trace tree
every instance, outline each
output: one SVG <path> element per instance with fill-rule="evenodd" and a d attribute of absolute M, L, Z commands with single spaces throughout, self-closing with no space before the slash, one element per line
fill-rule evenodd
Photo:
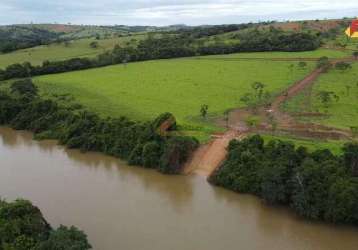
<path fill-rule="evenodd" d="M 350 174 L 353 168 L 358 167 L 358 145 L 346 145 L 343 156 L 335 156 L 328 150 L 318 150 L 311 153 L 304 147 L 295 148 L 294 144 L 277 140 L 265 141 L 257 135 L 240 141 L 234 140 L 229 143 L 228 156 L 221 166 L 209 179 L 211 183 L 225 187 L 235 191 L 255 194 L 272 204 L 287 204 L 299 214 L 312 219 L 340 223 L 347 223 L 358 225 L 358 181 Z"/>
<path fill-rule="evenodd" d="M 255 98 L 252 93 L 247 93 L 243 95 L 240 99 L 241 102 L 242 100 L 243 104 L 244 102 L 246 106 L 250 107 L 254 107 L 255 105 Z"/>
<path fill-rule="evenodd" d="M 307 63 L 303 61 L 300 61 L 298 64 L 299 68 L 304 69 L 307 67 Z"/>
<path fill-rule="evenodd" d="M 32 67 L 31 63 L 27 62 L 24 62 L 22 65 L 26 74 L 27 77 L 31 77 L 31 73 L 33 69 L 33 65 Z"/>
<path fill-rule="evenodd" d="M 51 232 L 49 238 L 45 241 L 39 244 L 35 249 L 38 250 L 65 250 L 69 249 L 74 250 L 87 250 L 92 248 L 88 242 L 87 237 L 83 232 L 72 226 L 72 227 L 68 228 L 62 225 L 58 229 Z"/>
<path fill-rule="evenodd" d="M 98 48 L 99 45 L 97 41 L 94 41 L 90 43 L 90 47 L 94 49 Z"/>
<path fill-rule="evenodd" d="M 260 173 L 261 177 L 261 195 L 268 203 L 273 204 L 287 204 L 289 197 L 289 189 L 287 189 L 287 182 L 289 178 L 289 166 L 279 162 L 275 164 L 267 166 L 262 169 Z"/>
<path fill-rule="evenodd" d="M 344 169 L 340 167 L 338 161 L 316 161 L 311 158 L 307 158 L 295 171 L 293 180 L 292 201 L 291 205 L 299 214 L 312 219 L 318 219 L 323 218 L 325 213 L 330 210 L 329 207 L 329 190 L 333 183 L 338 178 L 345 176 Z"/>
<path fill-rule="evenodd" d="M 161 153 L 161 149 L 160 144 L 154 141 L 152 142 L 148 142 L 148 143 L 144 145 L 142 153 L 143 165 L 145 167 L 150 168 L 154 168 L 158 166 Z"/>
<path fill-rule="evenodd" d="M 11 93 L 16 93 L 20 95 L 26 95 L 30 97 L 36 96 L 38 91 L 37 87 L 34 85 L 31 79 L 27 79 L 23 80 L 15 81 L 14 84 L 13 82 L 10 88 L 11 89 Z"/>
<path fill-rule="evenodd" d="M 255 92 L 256 98 L 259 100 L 261 100 L 263 96 L 263 93 L 265 86 L 263 83 L 259 82 L 254 82 L 251 86 L 252 88 Z"/>
<path fill-rule="evenodd" d="M 0 81 L 2 81 L 6 79 L 6 75 L 5 77 L 6 72 L 4 70 L 0 69 Z"/>
<path fill-rule="evenodd" d="M 328 57 L 325 56 L 320 58 L 319 59 L 317 62 L 317 63 L 316 67 L 319 68 L 323 69 L 324 71 L 328 70 L 331 66 L 331 64 Z"/>
<path fill-rule="evenodd" d="M 29 75 L 29 71 L 31 71 L 31 66 L 27 63 L 23 63 L 25 64 L 15 64 L 9 65 L 6 69 L 4 73 L 4 77 L 5 79 L 18 78 L 28 77 Z"/>
<path fill-rule="evenodd" d="M 31 204 L 31 202 L 24 200 L 16 200 L 16 201 L 9 203 L 1 200 L 0 207 L 0 248 L 6 244 L 13 246 L 18 246 L 14 249 L 22 249 L 26 246 L 32 245 L 32 247 L 37 243 L 47 239 L 49 233 L 51 229 L 50 225 L 47 222 L 44 218 L 40 210 L 36 207 Z"/>
<path fill-rule="evenodd" d="M 260 82 L 255 82 L 251 84 L 251 87 L 253 91 L 253 93 L 245 93 L 240 99 L 240 101 L 244 102 L 247 106 L 253 108 L 255 112 L 256 112 L 259 105 L 265 105 L 269 104 L 269 101 L 271 97 L 271 94 L 266 91 L 265 93 L 264 89 L 266 85 Z"/>
<path fill-rule="evenodd" d="M 338 102 L 339 100 L 339 96 L 338 96 L 332 91 L 321 91 L 317 93 L 317 97 L 318 97 L 325 108 L 328 108 L 329 106 L 333 101 L 334 100 Z"/>
<path fill-rule="evenodd" d="M 358 57 L 358 51 L 354 51 L 353 54 L 353 56 L 357 61 Z"/>
<path fill-rule="evenodd" d="M 347 168 L 353 175 L 358 177 L 358 144 L 351 143 L 347 143 L 349 144 L 344 145 L 343 150 L 344 154 L 344 158 L 345 164 Z"/>
<path fill-rule="evenodd" d="M 200 109 L 200 113 L 203 118 L 205 119 L 207 116 L 209 106 L 205 104 L 203 104 Z"/>
<path fill-rule="evenodd" d="M 358 208 L 358 196 L 357 192 L 358 188 L 358 185 L 349 179 L 347 178 L 339 178 L 333 183 L 329 189 L 329 197 L 327 200 L 327 208 L 324 215 L 325 219 L 332 222 L 337 223 L 350 223 L 357 220 L 358 216 L 356 212 Z"/>
<path fill-rule="evenodd" d="M 167 174 L 179 174 L 182 170 L 183 164 L 188 160 L 191 155 L 199 145 L 199 142 L 195 138 L 185 137 L 172 137 L 167 140 L 164 146 L 163 154 L 162 154 L 158 170 L 162 173 Z"/>
<path fill-rule="evenodd" d="M 335 64 L 335 69 L 340 70 L 343 74 L 343 72 L 347 71 L 347 70 L 352 68 L 351 64 L 344 62 L 339 62 Z"/>

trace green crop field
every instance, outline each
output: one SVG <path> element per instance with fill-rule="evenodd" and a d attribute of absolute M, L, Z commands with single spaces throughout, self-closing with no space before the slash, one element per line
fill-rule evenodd
<path fill-rule="evenodd" d="M 255 81 L 260 81 L 267 85 L 267 89 L 275 95 L 295 81 L 302 78 L 314 67 L 314 63 L 308 63 L 307 69 L 300 69 L 295 62 L 295 70 L 290 69 L 291 62 L 245 61 L 207 60 L 203 60 L 196 58 L 181 59 L 162 60 L 134 63 L 61 74 L 36 77 L 35 81 L 44 95 L 59 94 L 71 94 L 82 104 L 87 108 L 105 116 L 116 116 L 125 115 L 137 120 L 146 120 L 151 119 L 163 112 L 171 112 L 176 116 L 180 123 L 190 129 L 211 132 L 214 128 L 212 124 L 200 118 L 199 113 L 201 105 L 205 104 L 209 105 L 209 117 L 221 116 L 225 110 L 245 105 L 240 102 L 240 97 L 250 90 L 250 85 Z M 264 52 L 259 56 L 266 56 Z"/>
<path fill-rule="evenodd" d="M 129 41 L 132 45 L 147 36 L 140 33 L 140 35 L 135 35 L 123 37 L 97 40 L 93 38 L 80 39 L 71 41 L 67 47 L 64 43 L 58 44 L 54 43 L 49 45 L 20 50 L 10 53 L 4 54 L 0 54 L 0 69 L 6 67 L 11 64 L 18 63 L 29 62 L 35 65 L 40 65 L 43 61 L 47 60 L 52 61 L 68 59 L 76 57 L 92 57 L 102 53 L 107 50 L 113 49 L 116 43 L 125 47 Z M 99 45 L 98 48 L 90 48 L 90 42 L 97 41 Z M 135 39 L 136 41 L 132 40 Z"/>
<path fill-rule="evenodd" d="M 323 74 L 316 82 L 310 94 L 306 91 L 294 98 L 283 107 L 292 112 L 300 112 L 304 111 L 311 112 L 320 112 L 327 115 L 322 118 L 310 118 L 311 121 L 317 122 L 326 125 L 341 128 L 349 128 L 352 126 L 358 126 L 358 63 L 353 63 L 350 70 L 343 72 L 332 68 L 328 73 Z M 333 100 L 326 108 L 317 96 L 318 92 L 323 91 L 332 91 L 339 97 L 339 101 Z"/>

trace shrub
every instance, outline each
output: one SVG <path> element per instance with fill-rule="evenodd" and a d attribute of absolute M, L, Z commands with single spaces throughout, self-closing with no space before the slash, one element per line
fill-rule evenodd
<path fill-rule="evenodd" d="M 152 141 L 154 142 L 149 142 L 144 145 L 142 155 L 143 162 L 143 166 L 149 168 L 154 168 L 158 166 L 159 166 L 159 162 L 161 154 L 161 152 L 162 154 L 160 145 L 158 142 Z"/>
<path fill-rule="evenodd" d="M 185 137 L 172 137 L 165 142 L 163 155 L 162 155 L 160 160 L 159 171 L 163 173 L 170 174 L 177 174 L 181 172 L 183 164 L 187 161 L 193 151 L 198 147 L 199 143 L 195 138 Z"/>

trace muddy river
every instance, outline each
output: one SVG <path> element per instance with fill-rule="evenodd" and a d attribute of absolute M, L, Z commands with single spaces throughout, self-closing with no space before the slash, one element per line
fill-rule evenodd
<path fill-rule="evenodd" d="M 128 166 L 119 160 L 96 153 L 83 154 L 76 150 L 68 150 L 51 141 L 41 142 L 33 141 L 30 133 L 13 131 L 7 128 L 0 128 L 0 196 L 9 200 L 19 197 L 28 199 L 41 208 L 45 216 L 53 226 L 63 225 L 75 225 L 86 232 L 93 247 L 98 250 L 205 250 L 235 249 L 246 250 L 358 250 L 358 229 L 310 222 L 299 218 L 286 209 L 266 206 L 253 196 L 237 194 L 208 184 L 204 178 L 195 176 L 164 176 L 154 171 Z"/>

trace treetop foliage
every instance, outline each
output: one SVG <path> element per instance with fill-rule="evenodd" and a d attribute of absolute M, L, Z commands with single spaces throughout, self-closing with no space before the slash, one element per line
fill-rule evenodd
<path fill-rule="evenodd" d="M 0 199 L 0 249 L 9 250 L 74 250 L 86 250 L 91 249 L 91 245 L 87 242 L 87 236 L 81 231 L 74 227 L 69 228 L 62 226 L 55 230 L 49 225 L 38 208 L 32 205 L 30 201 L 20 199 L 13 202 L 7 202 Z"/>
<path fill-rule="evenodd" d="M 228 149 L 230 154 L 222 165 L 210 178 L 210 182 L 238 192 L 251 193 L 259 196 L 271 204 L 283 204 L 288 205 L 300 215 L 312 219 L 338 223 L 346 223 L 358 225 L 358 144 L 350 143 L 344 146 L 342 156 L 335 156 L 328 150 L 318 150 L 309 154 L 306 148 L 301 147 L 297 148 L 291 143 L 278 140 L 273 140 L 265 144 L 261 136 L 257 135 L 239 141 L 235 140 L 231 141 Z"/>
<path fill-rule="evenodd" d="M 1 28 L 0 29 L 0 52 L 5 53 L 20 49 L 22 49 L 36 46 L 50 43 L 59 37 L 59 34 L 43 29 L 33 27 L 17 26 L 6 26 Z"/>

